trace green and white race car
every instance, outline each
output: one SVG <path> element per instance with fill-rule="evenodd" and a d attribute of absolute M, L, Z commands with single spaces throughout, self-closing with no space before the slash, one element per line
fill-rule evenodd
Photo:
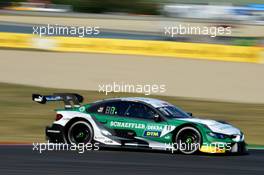
<path fill-rule="evenodd" d="M 219 121 L 201 119 L 193 117 L 191 113 L 185 112 L 179 108 L 167 102 L 158 99 L 135 97 L 119 98 L 115 98 L 97 101 L 89 104 L 80 105 L 84 98 L 77 94 L 61 93 L 51 95 L 44 96 L 37 94 L 32 95 L 33 101 L 44 104 L 49 101 L 63 101 L 65 104 L 65 109 L 56 109 L 56 119 L 51 126 L 46 127 L 46 136 L 49 141 L 53 143 L 67 143 L 71 144 L 88 143 L 98 143 L 103 146 L 119 147 L 126 148 L 140 148 L 164 150 L 175 150 L 185 154 L 192 154 L 197 152 L 216 153 L 246 153 L 246 145 L 244 141 L 244 135 L 240 130 L 225 122 Z"/>

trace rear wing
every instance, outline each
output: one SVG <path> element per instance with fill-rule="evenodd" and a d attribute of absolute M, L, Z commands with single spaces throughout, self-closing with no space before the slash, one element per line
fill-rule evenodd
<path fill-rule="evenodd" d="M 56 101 L 63 101 L 66 109 L 72 108 L 74 107 L 78 107 L 82 106 L 79 104 L 82 103 L 84 98 L 81 95 L 72 93 L 55 93 L 52 95 L 48 95 L 32 94 L 32 100 L 41 104 L 46 104 L 47 102 Z"/>

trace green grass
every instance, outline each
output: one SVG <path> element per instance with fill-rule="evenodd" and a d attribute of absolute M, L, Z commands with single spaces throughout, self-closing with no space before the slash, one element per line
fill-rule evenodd
<path fill-rule="evenodd" d="M 55 117 L 54 109 L 58 107 L 62 107 L 62 104 L 54 103 L 50 103 L 46 105 L 41 105 L 32 101 L 31 97 L 32 93 L 51 94 L 55 92 L 73 92 L 82 94 L 85 98 L 85 102 L 91 102 L 95 100 L 112 97 L 129 96 L 140 96 L 140 94 L 126 94 L 122 93 L 105 95 L 96 91 L 65 90 L 57 89 L 28 86 L 0 83 L 0 142 L 31 142 L 44 141 L 45 138 L 44 129 L 46 125 L 50 125 L 53 121 Z M 191 111 L 195 116 L 203 118 L 208 118 L 228 121 L 237 127 L 243 130 L 246 136 L 247 142 L 251 144 L 264 145 L 264 104 L 249 104 L 241 103 L 219 102 L 177 97 L 155 96 L 150 96 L 153 97 L 165 100 L 177 105 L 187 111 Z"/>

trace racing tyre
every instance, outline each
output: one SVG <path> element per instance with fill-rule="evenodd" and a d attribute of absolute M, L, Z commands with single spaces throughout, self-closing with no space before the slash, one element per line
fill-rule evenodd
<path fill-rule="evenodd" d="M 93 131 L 92 126 L 88 123 L 84 121 L 78 121 L 76 122 L 75 122 L 69 127 L 67 135 L 68 140 L 70 144 L 76 144 L 85 143 L 83 144 L 91 143 L 93 140 Z"/>
<path fill-rule="evenodd" d="M 199 151 L 200 146 L 202 141 L 200 132 L 195 128 L 193 127 L 183 127 L 183 128 L 179 130 L 179 131 L 176 135 L 176 136 L 175 140 L 177 144 L 176 143 L 177 148 L 174 148 L 184 154 L 193 154 Z"/>

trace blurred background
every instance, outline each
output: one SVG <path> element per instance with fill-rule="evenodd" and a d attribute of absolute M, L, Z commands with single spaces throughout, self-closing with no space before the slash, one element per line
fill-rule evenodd
<path fill-rule="evenodd" d="M 56 105 L 40 106 L 31 102 L 31 94 L 35 92 L 42 93 L 51 93 L 61 91 L 79 92 L 87 98 L 87 102 L 104 98 L 122 96 L 143 96 L 143 94 L 112 94 L 108 96 L 98 93 L 98 85 L 114 82 L 124 82 L 132 84 L 165 84 L 167 91 L 162 94 L 157 94 L 153 97 L 170 101 L 188 111 L 192 111 L 197 117 L 225 120 L 240 128 L 245 132 L 247 141 L 252 145 L 264 145 L 264 82 L 262 81 L 264 73 L 264 10 L 264 0 L 258 0 L 151 0 L 35 0 L 1 0 L 0 5 L 0 130 L 0 142 L 28 142 L 44 140 L 44 127 L 53 121 L 53 110 Z M 66 26 L 86 26 L 99 27 L 101 33 L 81 38 L 63 35 L 40 37 L 33 34 L 33 27 L 47 26 L 48 24 Z M 189 34 L 172 37 L 165 35 L 164 27 L 181 25 L 201 27 L 216 27 L 231 28 L 232 34 L 215 36 Z"/>
<path fill-rule="evenodd" d="M 263 0 L 223 0 L 219 1 L 205 0 L 201 0 L 197 1 L 193 0 L 137 0 L 133 1 L 129 0 L 124 0 L 121 2 L 113 0 L 35 0 L 15 0 L 13 1 L 5 0 L 0 1 L 1 14 L 20 15 L 32 15 L 74 18 L 93 18 L 106 19 L 110 18 L 109 21 L 113 19 L 124 19 L 118 23 L 114 21 L 113 26 L 107 25 L 102 21 L 97 21 L 103 29 L 114 30 L 119 30 L 118 37 L 124 37 L 120 32 L 125 33 L 125 31 L 133 32 L 139 34 L 129 36 L 129 38 L 139 39 L 172 40 L 188 42 L 216 43 L 233 45 L 252 46 L 259 46 L 263 45 L 263 33 L 264 11 Z M 164 35 L 163 27 L 168 25 L 172 26 L 179 23 L 192 26 L 197 26 L 201 27 L 210 26 L 220 27 L 221 26 L 225 28 L 232 27 L 232 34 L 228 36 L 221 36 L 214 38 L 207 36 L 189 35 L 172 38 Z M 67 18 L 67 25 L 79 25 L 74 21 L 69 22 Z M 30 21 L 36 24 L 46 23 L 43 20 L 37 21 Z M 18 17 L 16 22 L 24 23 Z M 132 18 L 135 25 L 129 24 Z M 60 24 L 62 21 L 51 20 Z M 83 21 L 78 24 L 86 24 Z M 140 35 L 144 31 L 144 36 Z M 109 37 L 117 37 L 117 36 L 106 36 Z M 24 31 L 21 28 L 20 32 Z M 111 35 L 107 33 L 105 35 Z"/>

